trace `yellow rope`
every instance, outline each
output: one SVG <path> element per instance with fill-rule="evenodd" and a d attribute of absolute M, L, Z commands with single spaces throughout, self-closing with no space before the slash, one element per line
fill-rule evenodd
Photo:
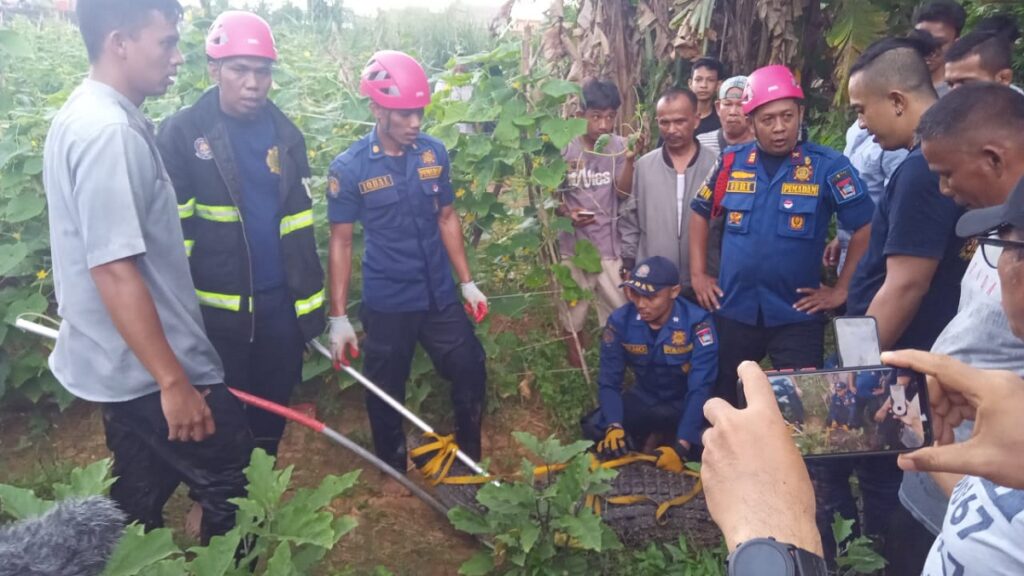
<path fill-rule="evenodd" d="M 474 485 L 483 484 L 502 479 L 509 480 L 519 478 L 519 474 L 500 475 L 454 476 L 448 475 L 456 459 L 458 448 L 453 435 L 442 436 L 434 432 L 423 435 L 431 441 L 412 450 L 409 455 L 414 459 L 436 452 L 425 464 L 419 467 L 422 474 L 435 486 L 439 484 L 452 485 Z M 657 506 L 655 514 L 657 523 L 662 524 L 667 521 L 666 514 L 671 508 L 684 505 L 697 496 L 702 491 L 702 484 L 699 473 L 686 469 L 681 474 L 696 478 L 694 486 L 688 493 L 660 503 L 647 495 L 632 495 L 614 496 L 605 498 L 595 495 L 587 495 L 583 504 L 600 517 L 604 505 L 628 505 L 649 502 Z M 613 460 L 600 461 L 591 454 L 590 466 L 591 470 L 599 468 L 613 469 L 639 462 L 656 463 L 657 456 L 639 453 L 631 453 Z M 534 476 L 544 476 L 566 469 L 566 464 L 539 465 L 533 469 Z"/>

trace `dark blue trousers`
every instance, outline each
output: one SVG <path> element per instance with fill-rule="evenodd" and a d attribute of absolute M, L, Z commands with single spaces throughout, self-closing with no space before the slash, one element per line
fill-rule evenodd
<path fill-rule="evenodd" d="M 210 339 L 224 364 L 225 382 L 229 386 L 283 405 L 288 405 L 293 389 L 301 380 L 305 342 L 298 323 L 293 301 L 286 288 L 281 288 L 257 293 L 254 298 L 255 336 L 251 342 L 242 335 L 229 338 L 214 336 Z M 245 406 L 246 417 L 257 447 L 262 448 L 269 454 L 276 455 L 286 422 L 280 417 L 258 408 Z"/>
<path fill-rule="evenodd" d="M 431 359 L 437 372 L 452 383 L 451 400 L 454 414 L 456 442 L 467 455 L 476 460 L 481 456 L 481 426 L 485 403 L 486 377 L 485 353 L 461 304 L 453 304 L 440 310 L 393 313 L 375 311 L 363 305 L 360 316 L 366 337 L 362 344 L 364 374 L 374 383 L 395 399 L 404 403 L 406 387 L 417 342 L 421 344 Z M 404 473 L 406 469 L 406 443 L 401 415 L 375 396 L 367 392 L 366 401 L 371 424 L 376 455 L 394 468 Z"/>

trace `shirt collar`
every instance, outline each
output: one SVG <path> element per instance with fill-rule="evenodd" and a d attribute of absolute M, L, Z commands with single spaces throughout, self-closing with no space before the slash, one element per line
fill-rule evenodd
<path fill-rule="evenodd" d="M 701 151 L 701 145 L 695 136 L 693 142 L 696 147 L 696 151 L 691 158 L 687 166 L 688 168 L 694 166 Z M 675 168 L 667 149 L 667 146 L 661 146 L 662 158 L 666 165 L 674 170 Z"/>
<path fill-rule="evenodd" d="M 86 77 L 81 84 L 88 90 L 108 98 L 119 104 L 131 118 L 140 122 L 147 127 L 152 128 L 152 124 L 149 120 L 135 104 L 124 95 L 108 84 Z"/>
<path fill-rule="evenodd" d="M 378 159 L 386 156 L 384 152 L 384 148 L 379 139 L 376 125 L 370 133 L 369 152 L 369 159 Z M 418 139 L 414 141 L 409 145 L 404 147 L 404 150 L 414 152 L 418 152 L 424 148 L 424 145 Z"/>

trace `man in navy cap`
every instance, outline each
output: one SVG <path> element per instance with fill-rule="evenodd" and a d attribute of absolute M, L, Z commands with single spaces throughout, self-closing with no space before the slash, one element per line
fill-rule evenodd
<path fill-rule="evenodd" d="M 679 271 L 671 261 L 656 255 L 638 264 L 624 284 L 631 302 L 617 309 L 609 318 L 602 337 L 599 382 L 599 409 L 583 419 L 583 434 L 597 441 L 597 455 L 606 458 L 622 456 L 633 446 L 648 449 L 660 443 L 657 467 L 681 473 L 683 463 L 699 443 L 703 420 L 702 407 L 710 395 L 717 377 L 717 339 L 710 313 L 680 297 Z M 636 384 L 626 392 L 622 386 L 626 367 L 632 368 Z"/>

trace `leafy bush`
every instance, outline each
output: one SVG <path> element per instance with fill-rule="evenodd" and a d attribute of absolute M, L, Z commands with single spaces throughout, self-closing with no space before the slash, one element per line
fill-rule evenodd
<path fill-rule="evenodd" d="M 501 574 L 530 576 L 592 573 L 605 560 L 600 553 L 622 548 L 616 536 L 593 510 L 583 504 L 586 497 L 606 493 L 616 472 L 601 468 L 591 469 L 590 442 L 582 441 L 565 446 L 553 438 L 540 440 L 529 434 L 517 432 L 514 437 L 544 465 L 566 464 L 565 469 L 556 475 L 534 476 L 534 463 L 525 459 L 521 462 L 521 480 L 484 485 L 477 494 L 477 500 L 487 511 L 482 515 L 464 508 L 456 508 L 449 512 L 449 518 L 458 530 L 492 540 L 493 550 L 479 553 L 461 566 L 460 573 L 467 576 L 496 573 Z"/>
<path fill-rule="evenodd" d="M 255 566 L 256 572 L 277 575 L 306 575 L 342 537 L 356 526 L 356 521 L 348 516 L 336 517 L 329 509 L 330 503 L 355 485 L 359 470 L 340 476 L 326 476 L 316 488 L 297 488 L 287 500 L 284 496 L 289 489 L 293 466 L 280 470 L 274 470 L 275 459 L 258 448 L 245 472 L 248 482 L 248 497 L 231 500 L 239 506 L 236 526 L 226 535 L 213 537 L 208 546 L 195 546 L 183 551 L 173 542 L 171 529 L 161 528 L 145 533 L 140 525 L 133 524 L 127 528 L 104 572 L 105 576 L 157 575 L 238 576 L 250 575 L 249 565 Z M 54 483 L 52 492 L 57 500 L 107 493 L 114 480 L 110 477 L 110 459 L 104 459 L 86 467 L 72 470 L 68 483 Z M 54 502 L 40 497 L 32 490 L 0 484 L 0 512 L 15 519 L 37 516 L 49 509 Z M 241 550 L 242 560 L 235 566 L 236 550 Z"/>

